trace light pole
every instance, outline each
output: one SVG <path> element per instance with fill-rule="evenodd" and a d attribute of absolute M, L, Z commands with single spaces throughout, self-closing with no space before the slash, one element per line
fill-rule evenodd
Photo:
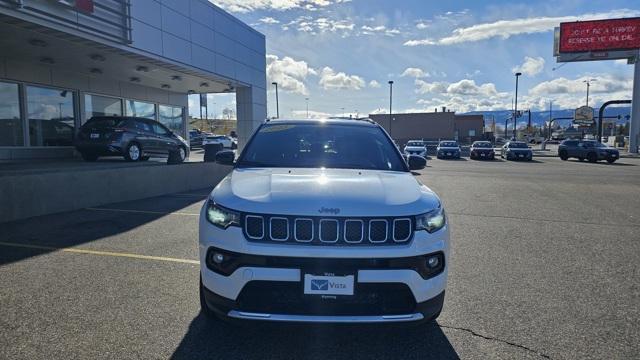
<path fill-rule="evenodd" d="M 549 117 L 548 132 L 548 136 L 545 137 L 545 139 L 549 138 L 550 140 L 551 134 L 551 127 L 550 129 L 552 118 L 552 105 L 553 101 L 551 99 L 549 102 Z"/>
<path fill-rule="evenodd" d="M 393 122 L 392 113 L 392 103 L 393 89 L 393 85 L 394 81 L 390 80 L 389 79 L 388 83 L 390 87 L 389 106 L 389 132 L 391 137 L 393 138 L 392 131 L 392 120 Z"/>
<path fill-rule="evenodd" d="M 272 86 L 273 84 L 275 86 L 276 102 L 276 109 L 277 111 L 276 118 L 280 119 L 279 118 L 279 107 L 278 90 L 278 86 L 277 82 L 272 82 Z"/>
<path fill-rule="evenodd" d="M 590 83 L 594 81 L 597 81 L 597 79 L 590 79 L 582 81 L 587 84 L 586 102 L 586 106 L 588 107 L 589 103 L 589 95 Z"/>
<path fill-rule="evenodd" d="M 521 72 L 517 72 L 516 74 L 515 72 L 516 82 L 515 95 L 514 114 L 513 119 L 514 117 L 513 134 L 513 139 L 517 138 L 516 137 L 516 133 L 517 115 L 518 114 L 517 107 L 518 87 L 518 81 L 519 77 L 523 74 Z"/>
<path fill-rule="evenodd" d="M 309 119 L 309 98 L 307 98 L 309 97 L 305 98 L 306 102 L 306 118 Z"/>

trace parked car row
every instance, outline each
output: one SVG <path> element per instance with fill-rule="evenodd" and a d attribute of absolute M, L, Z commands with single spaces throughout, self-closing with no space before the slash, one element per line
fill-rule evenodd
<path fill-rule="evenodd" d="M 532 160 L 533 155 L 532 151 L 525 142 L 515 141 L 507 141 L 500 149 L 500 157 L 509 160 Z M 494 146 L 490 141 L 476 141 L 469 147 L 469 155 L 470 159 L 479 160 L 485 159 L 494 161 L 496 154 Z M 449 140 L 439 141 L 436 151 L 436 157 L 439 159 L 460 159 L 462 155 L 462 149 L 457 141 Z M 427 149 L 423 141 L 417 140 L 410 140 L 404 148 L 404 153 L 406 156 L 415 155 L 426 157 Z"/>

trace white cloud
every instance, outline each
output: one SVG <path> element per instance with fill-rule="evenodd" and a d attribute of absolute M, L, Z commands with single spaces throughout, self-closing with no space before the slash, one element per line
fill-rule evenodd
<path fill-rule="evenodd" d="M 332 117 L 333 115 L 329 113 L 309 110 L 308 113 L 308 118 L 313 119 L 322 119 Z M 303 118 L 307 118 L 307 110 L 293 110 L 292 113 L 293 117 L 299 119 Z"/>
<path fill-rule="evenodd" d="M 280 89 L 290 92 L 306 95 L 308 94 L 308 90 L 305 84 L 305 81 L 309 75 L 317 75 L 317 72 L 304 61 L 297 61 L 290 57 L 285 57 L 281 59 L 274 55 L 267 55 L 267 76 L 269 82 L 277 82 Z"/>
<path fill-rule="evenodd" d="M 320 77 L 319 84 L 323 89 L 328 90 L 334 89 L 338 90 L 340 89 L 359 90 L 365 87 L 365 83 L 364 79 L 356 75 L 348 75 L 344 72 L 340 72 L 336 73 L 332 68 L 328 67 L 324 67 L 320 73 Z"/>
<path fill-rule="evenodd" d="M 416 88 L 416 92 L 420 94 L 433 93 L 445 93 L 449 84 L 446 82 L 433 82 L 429 83 L 423 80 L 417 79 L 415 81 Z"/>
<path fill-rule="evenodd" d="M 351 0 L 209 0 L 213 3 L 229 11 L 244 13 L 259 10 L 276 10 L 281 11 L 299 8 L 310 10 L 314 10 L 320 7 L 325 7 L 333 4 L 344 3 Z"/>
<path fill-rule="evenodd" d="M 280 21 L 272 17 L 264 17 L 258 20 L 261 21 L 259 22 L 266 24 L 276 24 L 280 23 Z"/>
<path fill-rule="evenodd" d="M 539 33 L 550 31 L 561 22 L 579 21 L 607 18 L 619 18 L 640 16 L 640 10 L 622 9 L 607 12 L 595 13 L 589 13 L 577 16 L 541 17 L 523 18 L 508 20 L 501 20 L 489 23 L 484 23 L 462 28 L 458 28 L 453 31 L 451 35 L 436 40 L 432 39 L 424 39 L 410 40 L 404 43 L 405 46 L 436 45 L 448 45 L 485 40 L 496 37 L 507 39 L 513 35 Z"/>
<path fill-rule="evenodd" d="M 281 26 L 282 30 L 296 29 L 297 31 L 311 34 L 324 33 L 341 33 L 344 35 L 352 33 L 354 30 L 356 25 L 349 19 L 340 19 L 340 20 L 323 17 L 316 18 L 306 15 L 303 15 Z"/>
<path fill-rule="evenodd" d="M 371 80 L 369 83 L 369 87 L 372 88 L 380 88 L 381 86 L 379 82 L 375 80 Z"/>
<path fill-rule="evenodd" d="M 427 29 L 430 25 L 430 23 L 426 21 L 420 21 L 416 23 L 416 28 L 420 30 L 422 30 Z"/>
<path fill-rule="evenodd" d="M 497 91 L 495 85 L 492 83 L 487 83 L 477 86 L 474 80 L 467 79 L 463 79 L 458 82 L 450 84 L 447 88 L 447 94 L 468 95 L 479 95 L 490 96 L 497 95 Z"/>
<path fill-rule="evenodd" d="M 401 76 L 402 77 L 425 78 L 431 76 L 426 72 L 419 68 L 410 67 L 405 69 Z"/>
<path fill-rule="evenodd" d="M 532 58 L 534 57 L 525 56 L 523 64 L 512 68 L 512 72 L 521 72 L 526 75 L 531 77 L 541 73 L 544 67 L 545 61 L 542 57 L 538 57 Z"/>
<path fill-rule="evenodd" d="M 569 79 L 562 77 L 547 81 L 541 82 L 529 90 L 529 95 L 540 96 L 545 96 L 559 94 L 579 94 L 586 93 L 586 85 L 585 81 L 591 79 L 597 79 L 590 83 L 590 93 L 595 94 L 602 93 L 609 94 L 621 92 L 628 92 L 630 97 L 633 85 L 633 80 L 631 77 L 625 78 L 615 76 L 608 74 L 583 76 L 575 79 Z"/>

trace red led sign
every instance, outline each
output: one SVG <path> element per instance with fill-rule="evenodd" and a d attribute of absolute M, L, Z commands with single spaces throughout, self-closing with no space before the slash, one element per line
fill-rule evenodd
<path fill-rule="evenodd" d="M 560 53 L 599 51 L 626 50 L 640 49 L 640 18 L 627 18 L 625 19 L 616 19 L 560 23 L 560 39 L 559 49 Z"/>

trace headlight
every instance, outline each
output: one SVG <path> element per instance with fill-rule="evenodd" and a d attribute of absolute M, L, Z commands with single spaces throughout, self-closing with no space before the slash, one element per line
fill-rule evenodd
<path fill-rule="evenodd" d="M 230 226 L 239 226 L 240 222 L 240 217 L 239 213 L 223 208 L 215 204 L 213 201 L 209 200 L 206 211 L 206 219 L 212 224 L 223 229 L 225 229 Z"/>
<path fill-rule="evenodd" d="M 446 223 L 446 219 L 445 212 L 443 208 L 439 208 L 435 210 L 428 213 L 416 216 L 416 230 L 425 230 L 430 233 L 432 233 L 442 228 Z"/>

